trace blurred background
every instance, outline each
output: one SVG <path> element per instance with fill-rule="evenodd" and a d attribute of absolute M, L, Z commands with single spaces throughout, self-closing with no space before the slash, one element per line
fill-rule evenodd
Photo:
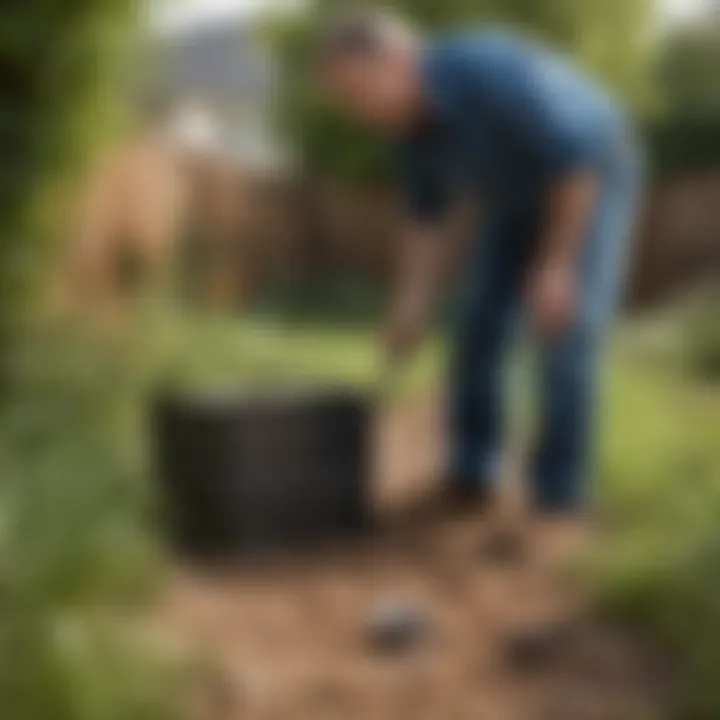
<path fill-rule="evenodd" d="M 376 384 L 375 329 L 391 287 L 400 217 L 388 165 L 388 148 L 327 108 L 305 74 L 316 21 L 338 4 L 328 0 L 77 0 L 4 3 L 0 17 L 2 82 L 0 200 L 0 705 L 8 720 L 149 720 L 180 717 L 306 717 L 269 706 L 265 715 L 221 699 L 203 715 L 179 688 L 188 677 L 206 677 L 205 659 L 179 649 L 188 615 L 176 609 L 192 596 L 197 615 L 222 616 L 201 585 L 178 590 L 177 571 L 159 548 L 147 425 L 149 399 L 160 385 L 204 389 L 330 383 L 370 389 Z M 560 48 L 605 81 L 632 111 L 646 141 L 650 166 L 648 191 L 624 313 L 610 355 L 598 489 L 611 534 L 592 572 L 599 604 L 668 662 L 670 680 L 649 694 L 652 718 L 720 719 L 720 561 L 720 73 L 720 4 L 708 0 L 405 0 L 394 3 L 430 31 L 489 21 L 510 23 Z M 393 391 L 382 427 L 383 463 L 399 489 L 432 472 L 438 461 L 442 353 L 436 338 Z M 229 633 L 250 679 L 263 653 Z M 252 614 L 247 587 L 224 596 L 236 612 Z M 284 577 L 262 597 L 288 596 L 301 590 Z M 384 718 L 384 714 L 356 709 L 332 717 Z M 530 392 L 520 377 L 516 405 L 526 406 Z M 593 716 L 576 711 L 572 720 L 594 717 L 640 719 L 640 714 Z M 360 694 L 380 693 L 384 680 L 373 680 Z M 311 637 L 294 647 L 300 658 L 314 644 Z M 442 705 L 428 720 L 451 717 L 449 706 Z M 319 588 L 329 574 L 302 581 Z M 307 717 L 328 717 L 308 706 Z"/>

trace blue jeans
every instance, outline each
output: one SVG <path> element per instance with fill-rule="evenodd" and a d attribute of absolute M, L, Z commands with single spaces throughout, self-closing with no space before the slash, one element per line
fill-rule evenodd
<path fill-rule="evenodd" d="M 537 510 L 550 513 L 580 510 L 586 497 L 591 466 L 596 389 L 603 340 L 623 284 L 640 190 L 640 165 L 636 153 L 628 151 L 615 158 L 602 173 L 600 197 L 577 265 L 580 307 L 573 325 L 559 336 L 539 340 L 540 432 L 531 470 L 531 492 Z M 495 479 L 503 435 L 503 389 L 507 355 L 520 317 L 527 274 L 536 253 L 543 212 L 542 202 L 495 209 L 471 260 L 461 300 L 451 372 L 450 413 L 450 445 L 453 476 L 458 482 L 488 484 Z"/>

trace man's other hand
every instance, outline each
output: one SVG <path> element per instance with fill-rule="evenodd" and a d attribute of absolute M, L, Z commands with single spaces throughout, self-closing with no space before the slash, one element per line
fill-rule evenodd
<path fill-rule="evenodd" d="M 381 343 L 387 359 L 392 362 L 400 362 L 410 359 L 419 349 L 425 336 L 427 328 L 427 315 L 421 303 L 408 303 L 397 306 L 391 313 L 381 333 Z"/>
<path fill-rule="evenodd" d="M 577 311 L 577 283 L 574 269 L 570 264 L 546 262 L 534 269 L 530 276 L 527 301 L 529 314 L 534 328 L 543 335 L 550 336 L 559 334 L 568 329 L 575 320 Z"/>

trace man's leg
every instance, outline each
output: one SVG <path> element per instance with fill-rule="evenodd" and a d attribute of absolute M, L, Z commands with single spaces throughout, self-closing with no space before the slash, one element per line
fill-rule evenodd
<path fill-rule="evenodd" d="M 588 490 L 594 431 L 595 398 L 606 329 L 622 286 L 638 198 L 639 174 L 637 164 L 629 162 L 605 178 L 595 217 L 585 242 L 579 269 L 580 307 L 576 323 L 563 334 L 542 341 L 540 364 L 541 398 L 540 441 L 533 468 L 532 487 L 536 518 L 533 545 L 535 560 L 526 576 L 527 586 L 523 594 L 528 605 L 520 607 L 508 643 L 509 657 L 517 663 L 538 663 L 548 659 L 563 646 L 577 616 L 577 589 L 568 584 L 569 577 L 565 572 L 586 551 L 591 529 L 583 516 Z M 562 583 L 548 583 L 561 570 Z"/>
<path fill-rule="evenodd" d="M 491 482 L 496 474 L 502 441 L 505 361 L 519 312 L 526 264 L 530 245 L 529 234 L 532 224 L 529 214 L 498 213 L 490 225 L 485 237 L 478 239 L 479 246 L 472 260 L 461 299 L 451 362 L 449 437 L 451 479 L 458 490 L 483 492 L 491 489 Z"/>
<path fill-rule="evenodd" d="M 594 436 L 595 398 L 605 334 L 623 284 L 639 196 L 639 163 L 627 158 L 605 180 L 595 217 L 586 242 L 579 269 L 580 306 L 577 321 L 568 331 L 557 337 L 543 341 L 541 352 L 541 436 L 534 471 L 534 498 L 538 510 L 551 515 L 575 512 L 582 509 L 588 487 Z"/>

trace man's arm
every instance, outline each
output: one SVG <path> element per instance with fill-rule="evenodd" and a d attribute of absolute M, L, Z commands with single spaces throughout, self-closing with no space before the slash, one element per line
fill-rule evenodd
<path fill-rule="evenodd" d="M 416 349 L 425 334 L 437 295 L 444 258 L 444 244 L 441 239 L 441 229 L 438 225 L 413 222 L 409 222 L 401 240 L 397 275 L 395 296 L 388 320 L 383 331 L 383 344 L 390 360 L 394 361 L 404 359 Z"/>
<path fill-rule="evenodd" d="M 529 310 L 536 328 L 544 334 L 550 335 L 560 333 L 571 324 L 577 311 L 577 274 L 578 260 L 597 201 L 598 191 L 598 180 L 591 172 L 579 172 L 560 178 L 548 191 L 546 217 L 541 232 L 538 253 L 529 281 L 528 294 Z"/>
<path fill-rule="evenodd" d="M 560 179 L 549 189 L 546 218 L 541 233 L 538 261 L 542 264 L 574 266 L 595 209 L 598 193 L 598 179 L 592 172 L 577 172 Z"/>
<path fill-rule="evenodd" d="M 394 361 L 405 359 L 415 351 L 423 338 L 432 313 L 441 278 L 446 245 L 444 236 L 447 230 L 447 221 L 453 216 L 454 202 L 454 185 L 447 155 L 436 139 L 408 142 L 399 147 L 398 163 L 401 197 L 407 218 L 401 233 L 394 301 L 381 338 L 389 360 Z"/>
<path fill-rule="evenodd" d="M 477 47 L 463 59 L 466 92 L 474 94 L 477 102 L 491 108 L 502 125 L 545 172 L 548 182 L 544 225 L 540 228 L 539 251 L 530 277 L 529 308 L 539 330 L 544 333 L 557 333 L 566 328 L 576 312 L 576 260 L 586 237 L 590 219 L 597 201 L 598 183 L 593 174 L 607 142 L 596 113 L 605 111 L 598 95 L 597 103 L 578 96 L 576 103 L 566 94 L 581 86 L 581 81 L 563 86 L 562 71 L 555 85 L 544 79 L 547 70 L 529 65 L 525 53 L 519 53 L 513 43 L 499 42 Z"/>

